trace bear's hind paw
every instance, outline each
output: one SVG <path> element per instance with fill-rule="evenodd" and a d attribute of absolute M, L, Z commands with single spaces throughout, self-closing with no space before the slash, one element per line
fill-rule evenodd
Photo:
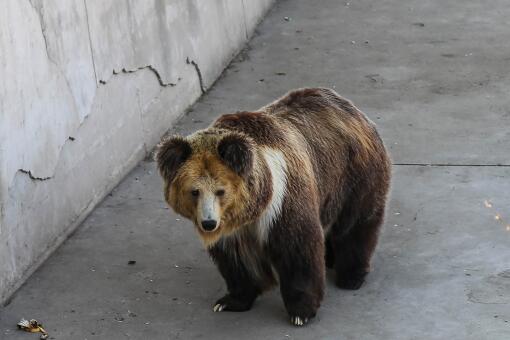
<path fill-rule="evenodd" d="M 346 279 L 337 279 L 336 282 L 336 286 L 341 289 L 352 290 L 359 290 L 365 281 L 364 277 L 360 277 L 362 278 Z"/>

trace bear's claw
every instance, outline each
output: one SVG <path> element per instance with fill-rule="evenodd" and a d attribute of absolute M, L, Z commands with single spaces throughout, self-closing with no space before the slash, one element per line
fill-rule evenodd
<path fill-rule="evenodd" d="M 307 318 L 302 318 L 298 316 L 291 316 L 291 324 L 295 325 L 296 326 L 303 326 L 307 324 L 309 319 Z"/>
<path fill-rule="evenodd" d="M 220 312 L 224 310 L 226 306 L 225 304 L 218 303 L 213 307 L 213 311 L 216 312 Z"/>

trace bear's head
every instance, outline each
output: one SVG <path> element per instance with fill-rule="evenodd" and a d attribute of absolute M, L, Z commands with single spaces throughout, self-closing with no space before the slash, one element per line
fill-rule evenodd
<path fill-rule="evenodd" d="M 245 219 L 247 207 L 249 201 L 248 180 L 253 168 L 255 153 L 253 140 L 242 134 L 220 129 L 210 128 L 195 133 L 185 138 L 176 136 L 165 139 L 158 145 L 156 156 L 158 167 L 165 183 L 164 189 L 165 199 L 175 212 L 191 220 L 195 225 L 202 239 L 206 245 L 211 245 L 224 236 L 232 233 L 246 223 Z"/>

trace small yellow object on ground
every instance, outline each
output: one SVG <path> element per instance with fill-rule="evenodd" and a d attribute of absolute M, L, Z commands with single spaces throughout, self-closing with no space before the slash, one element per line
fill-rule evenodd
<path fill-rule="evenodd" d="M 44 339 L 43 340 L 48 338 L 48 334 L 37 320 L 33 319 L 29 321 L 25 319 L 21 319 L 19 323 L 17 325 L 19 329 L 27 332 L 36 333 L 41 333 L 40 339 Z"/>

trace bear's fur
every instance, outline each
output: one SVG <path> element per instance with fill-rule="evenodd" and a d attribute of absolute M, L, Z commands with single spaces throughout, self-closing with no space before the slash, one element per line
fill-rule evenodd
<path fill-rule="evenodd" d="M 379 229 L 383 221 L 386 199 L 390 184 L 391 164 L 383 143 L 373 123 L 349 101 L 345 100 L 332 90 L 321 88 L 306 88 L 293 91 L 255 112 L 239 112 L 221 116 L 208 128 L 186 137 L 173 137 L 165 139 L 160 143 L 156 157 L 160 172 L 165 182 L 164 194 L 168 203 L 176 212 L 193 221 L 200 236 L 226 282 L 229 293 L 215 303 L 214 311 L 242 311 L 250 309 L 257 296 L 278 282 L 285 306 L 294 325 L 302 325 L 315 315 L 323 297 L 325 282 L 325 265 L 336 270 L 336 286 L 346 289 L 359 289 L 370 269 L 370 260 L 377 242 Z"/>

